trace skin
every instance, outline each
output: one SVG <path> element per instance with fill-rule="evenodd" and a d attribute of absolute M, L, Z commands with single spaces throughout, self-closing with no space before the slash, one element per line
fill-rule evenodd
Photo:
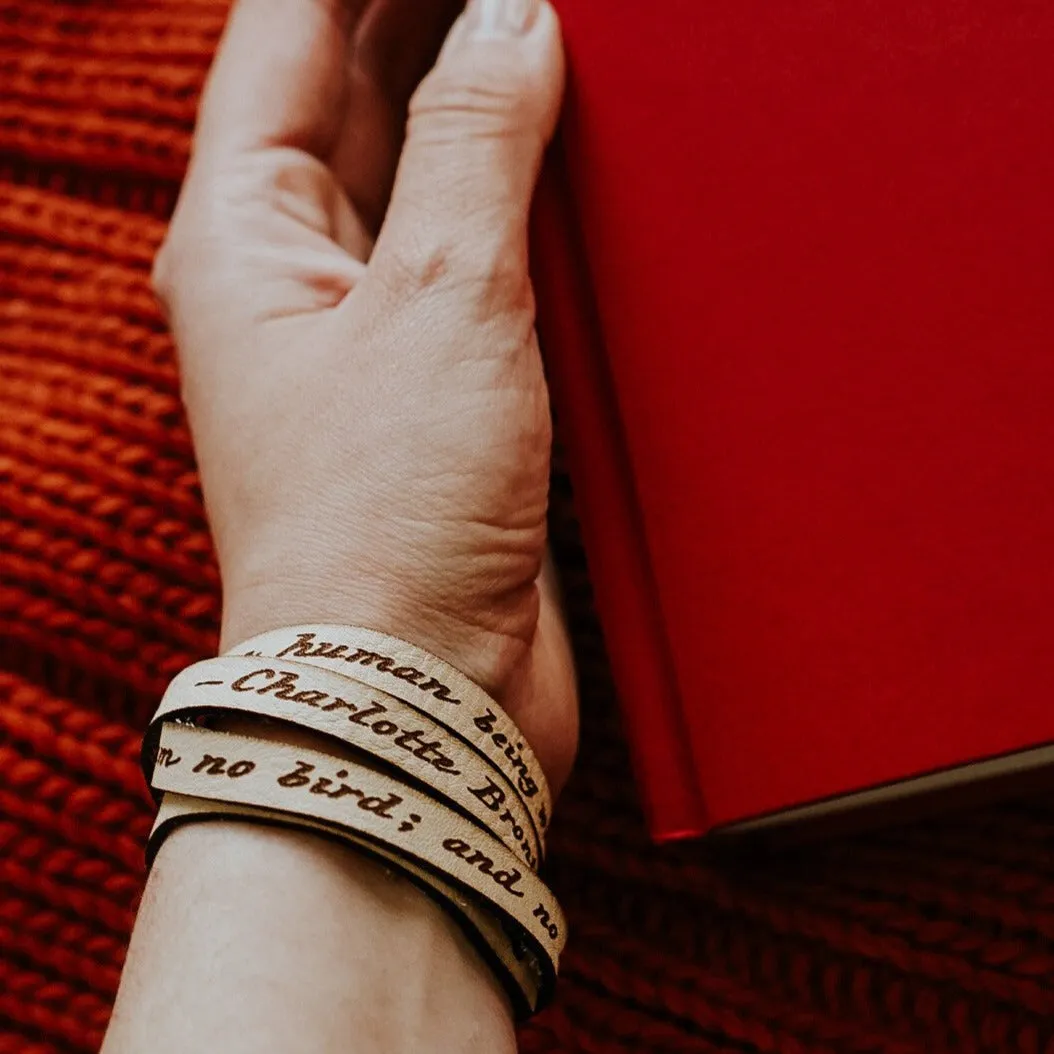
<path fill-rule="evenodd" d="M 564 78 L 557 17 L 543 0 L 473 0 L 464 16 L 450 0 L 237 0 L 203 99 L 191 168 L 154 276 L 178 346 L 184 392 L 224 584 L 223 647 L 268 629 L 309 621 L 368 625 L 413 641 L 451 661 L 498 698 L 530 742 L 556 792 L 570 770 L 578 732 L 573 666 L 552 576 L 545 559 L 550 420 L 527 268 L 527 214 L 543 151 L 555 127 Z M 414 888 L 361 856 L 311 835 L 227 822 L 183 828 L 163 846 L 148 883 L 103 1054 L 200 1050 L 347 1052 L 510 1051 L 516 1047 L 507 1001 L 492 977 L 444 913 Z"/>

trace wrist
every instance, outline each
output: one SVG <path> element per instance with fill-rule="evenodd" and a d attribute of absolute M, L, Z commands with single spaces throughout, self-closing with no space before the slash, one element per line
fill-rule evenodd
<path fill-rule="evenodd" d="M 352 850 L 305 832 L 223 821 L 188 826 L 174 833 L 159 851 L 142 909 L 156 940 L 148 947 L 133 945 L 130 956 L 148 961 L 140 974 L 165 973 L 163 1000 L 135 1016 L 172 1040 L 174 1049 L 223 1049 L 261 1052 L 295 1049 L 377 1052 L 514 1051 L 511 1009 L 497 981 L 444 910 L 411 883 Z M 119 1004 L 114 1027 L 117 1041 L 135 1039 L 123 1033 Z M 130 1041 L 123 1049 L 147 1049 Z"/>
<path fill-rule="evenodd" d="M 361 575 L 352 583 L 334 578 L 300 576 L 295 582 L 274 575 L 254 582 L 225 589 L 220 647 L 221 653 L 258 634 L 289 626 L 308 624 L 358 625 L 397 637 L 441 657 L 502 704 L 523 676 L 529 649 L 529 643 L 502 631 L 500 614 L 490 626 L 439 610 L 394 584 L 374 582 Z"/>

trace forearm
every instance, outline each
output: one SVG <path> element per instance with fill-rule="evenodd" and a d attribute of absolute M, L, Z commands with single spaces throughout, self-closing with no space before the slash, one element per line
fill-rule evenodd
<path fill-rule="evenodd" d="M 491 974 L 444 911 L 406 880 L 392 875 L 354 851 L 310 834 L 223 821 L 193 825 L 175 832 L 161 848 L 149 880 L 103 1054 L 182 1054 L 189 1050 L 223 1050 L 229 1054 L 301 1051 L 317 1054 L 412 1054 L 515 1051 L 509 1004 Z"/>
<path fill-rule="evenodd" d="M 443 909 L 404 877 L 391 873 L 356 850 L 311 833 L 231 821 L 209 821 L 178 828 L 161 846 L 149 879 L 135 929 L 113 1019 L 102 1054 L 183 1054 L 190 1050 L 223 1050 L 228 1054 L 302 1051 L 306 1054 L 499 1054 L 515 1050 L 511 1009 L 494 976 Z M 223 647 L 295 619 L 294 590 L 280 603 L 256 604 L 233 592 L 227 596 Z M 220 722 L 223 729 L 339 753 L 345 748 L 297 727 L 262 725 L 253 717 Z M 330 598 L 314 592 L 319 611 L 353 604 L 346 597 Z"/>
<path fill-rule="evenodd" d="M 202 102 L 192 165 L 153 275 L 179 348 L 183 390 L 225 589 L 224 647 L 277 627 L 327 620 L 376 628 L 432 651 L 496 698 L 557 792 L 573 759 L 577 726 L 574 664 L 553 588 L 537 577 L 544 547 L 551 428 L 544 374 L 533 329 L 526 236 L 533 181 L 558 118 L 564 76 L 556 12 L 538 0 L 475 0 L 466 9 L 425 81 L 457 4 L 377 2 L 304 3 L 237 0 Z M 105 1054 L 205 1051 L 499 1054 L 515 1049 L 509 1006 L 493 977 L 441 909 L 408 882 L 315 835 L 286 833 L 246 823 L 213 821 L 179 830 L 161 847 L 138 919 Z"/>

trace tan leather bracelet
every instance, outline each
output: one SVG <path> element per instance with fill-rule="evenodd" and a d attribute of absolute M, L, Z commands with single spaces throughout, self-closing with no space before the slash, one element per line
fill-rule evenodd
<path fill-rule="evenodd" d="M 206 718 L 225 713 L 249 713 L 291 722 L 345 743 L 401 770 L 478 822 L 535 871 L 544 848 L 517 790 L 475 750 L 438 722 L 394 696 L 327 669 L 276 659 L 227 656 L 195 664 L 179 674 L 168 687 L 144 737 L 144 766 L 149 773 L 163 721 Z"/>
<path fill-rule="evenodd" d="M 426 711 L 483 753 L 518 789 L 541 837 L 551 820 L 552 801 L 548 785 L 537 759 L 511 719 L 491 697 L 450 664 L 403 640 L 365 628 L 328 625 L 304 625 L 262 633 L 229 650 L 226 655 L 256 655 L 293 660 L 334 670 L 407 701 L 419 709 L 426 705 Z"/>
<path fill-rule="evenodd" d="M 549 960 L 535 955 L 526 946 L 510 937 L 497 917 L 488 911 L 474 898 L 430 871 L 383 847 L 340 827 L 274 810 L 172 793 L 164 793 L 148 842 L 147 861 L 151 864 L 160 846 L 172 831 L 185 824 L 210 821 L 235 820 L 258 822 L 295 829 L 305 829 L 349 844 L 406 877 L 450 912 L 507 991 L 517 1018 L 522 1020 L 544 1007 L 551 999 L 555 983 L 555 975 Z"/>
<path fill-rule="evenodd" d="M 447 807 L 385 773 L 313 750 L 181 724 L 163 723 L 158 736 L 156 757 L 147 774 L 155 791 L 163 791 L 282 812 L 346 829 L 444 877 L 489 903 L 515 929 L 521 930 L 532 951 L 548 960 L 555 975 L 565 938 L 565 918 L 549 889 L 500 842 Z"/>

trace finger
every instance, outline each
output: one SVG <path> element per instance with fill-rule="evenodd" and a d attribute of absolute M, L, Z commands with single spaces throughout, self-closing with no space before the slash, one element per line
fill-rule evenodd
<path fill-rule="evenodd" d="M 195 145 L 195 162 L 226 158 L 263 147 L 284 146 L 299 148 L 325 159 L 342 127 L 347 88 L 347 57 L 352 34 L 369 0 L 236 0 L 203 96 Z"/>
<path fill-rule="evenodd" d="M 355 63 L 394 102 L 405 106 L 423 78 L 434 65 L 440 49 L 454 22 L 465 7 L 464 0 L 376 0 L 362 20 L 355 39 Z"/>
<path fill-rule="evenodd" d="M 555 128 L 563 86 L 563 64 L 558 21 L 547 0 L 473 0 L 451 32 L 435 66 L 413 97 L 406 139 L 389 208 L 370 265 L 375 275 L 433 283 L 437 275 L 449 274 L 458 284 L 475 277 L 492 285 L 495 275 L 508 275 L 513 285 L 526 276 L 527 216 L 544 149 Z"/>
<path fill-rule="evenodd" d="M 350 97 L 344 124 L 331 159 L 332 168 L 368 229 L 376 236 L 388 203 L 404 136 L 410 98 L 424 76 L 434 65 L 443 41 L 464 6 L 464 0 L 375 0 L 363 16 L 355 34 L 349 75 Z"/>

